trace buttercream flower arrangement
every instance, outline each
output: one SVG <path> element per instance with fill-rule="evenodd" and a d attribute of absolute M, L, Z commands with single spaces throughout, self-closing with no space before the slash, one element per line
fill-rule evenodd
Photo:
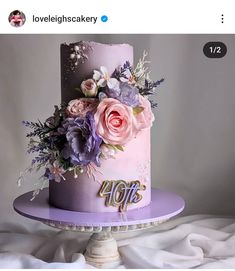
<path fill-rule="evenodd" d="M 93 78 L 86 78 L 77 89 L 79 98 L 70 101 L 67 105 L 55 106 L 54 114 L 43 123 L 39 121 L 35 122 L 24 121 L 23 124 L 33 130 L 26 135 L 31 139 L 28 146 L 28 153 L 36 154 L 32 161 L 31 165 L 26 171 L 38 170 L 45 166 L 44 178 L 59 182 L 64 178 L 64 173 L 69 170 L 74 172 L 75 177 L 82 173 L 90 173 L 102 164 L 103 159 L 111 159 L 115 158 L 116 153 L 120 151 L 125 151 L 125 146 L 128 142 L 136 137 L 142 130 L 150 128 L 154 120 L 154 116 L 151 107 L 157 106 L 154 102 L 148 99 L 150 95 L 155 94 L 157 86 L 165 80 L 150 81 L 148 68 L 146 66 L 146 53 L 144 53 L 143 58 L 140 59 L 135 69 L 127 61 L 123 66 L 116 69 L 114 73 L 110 76 L 108 70 L 103 66 L 98 70 L 93 70 Z"/>

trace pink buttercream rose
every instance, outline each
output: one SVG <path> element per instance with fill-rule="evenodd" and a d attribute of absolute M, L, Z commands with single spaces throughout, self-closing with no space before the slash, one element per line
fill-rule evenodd
<path fill-rule="evenodd" d="M 90 98 L 81 98 L 79 99 L 71 100 L 68 105 L 67 108 L 67 114 L 71 117 L 85 117 L 86 113 L 90 111 L 93 112 L 94 112 L 98 104 L 98 99 Z"/>
<path fill-rule="evenodd" d="M 92 79 L 88 79 L 84 81 L 81 84 L 81 89 L 83 93 L 86 97 L 95 97 L 97 95 L 98 89 L 98 88 L 95 81 Z"/>
<path fill-rule="evenodd" d="M 105 143 L 115 145 L 123 145 L 132 139 L 135 135 L 135 130 L 133 130 L 133 120 L 134 116 L 132 107 L 130 107 L 113 98 L 104 98 L 99 104 L 96 112 L 94 116 L 95 121 L 96 125 L 97 133 L 103 140 Z"/>
<path fill-rule="evenodd" d="M 141 112 L 135 115 L 133 123 L 135 128 L 137 131 L 137 132 L 142 130 L 147 129 L 151 127 L 155 118 L 153 112 L 152 114 L 151 104 L 147 98 L 142 96 L 143 95 L 139 95 L 139 106 L 144 108 L 145 109 Z"/>

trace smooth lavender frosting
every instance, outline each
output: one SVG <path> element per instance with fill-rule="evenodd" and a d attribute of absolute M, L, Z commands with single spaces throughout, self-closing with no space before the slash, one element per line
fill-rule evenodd
<path fill-rule="evenodd" d="M 105 206 L 105 199 L 97 195 L 104 180 L 122 180 L 129 181 L 138 180 L 146 186 L 146 190 L 140 192 L 143 197 L 138 203 L 127 206 L 129 210 L 143 207 L 149 204 L 151 199 L 150 160 L 150 128 L 139 134 L 125 146 L 124 152 L 118 152 L 114 159 L 102 160 L 101 167 L 97 168 L 100 172 L 95 173 L 95 181 L 93 177 L 89 178 L 86 173 L 80 174 L 76 180 L 72 173 L 68 171 L 65 175 L 66 180 L 61 180 L 60 184 L 50 180 L 49 187 L 49 200 L 51 204 L 59 208 L 82 212 L 117 212 L 118 208 L 111 206 Z M 61 86 L 62 102 L 67 102 L 78 97 L 78 92 L 74 89 L 79 87 L 83 80 L 91 77 L 94 69 L 99 70 L 100 66 L 105 66 L 111 75 L 118 66 L 123 65 L 127 60 L 133 65 L 133 47 L 127 44 L 118 44 L 110 45 L 91 42 L 85 42 L 86 48 L 82 59 L 78 58 L 77 65 L 74 65 L 74 55 L 74 46 L 81 46 L 82 43 L 66 44 L 61 44 Z"/>
<path fill-rule="evenodd" d="M 68 102 L 73 99 L 78 97 L 79 94 L 76 90 L 84 79 L 92 78 L 93 70 L 99 70 L 101 66 L 105 66 L 108 70 L 111 75 L 118 66 L 123 65 L 127 60 L 133 65 L 133 47 L 127 44 L 114 44 L 112 45 L 93 42 L 84 42 L 86 47 L 89 47 L 84 51 L 87 58 L 83 58 L 83 64 L 82 60 L 78 63 L 76 67 L 71 68 L 71 64 L 73 64 L 73 58 L 71 61 L 71 55 L 75 46 L 79 46 L 79 41 L 78 43 L 66 44 L 61 44 L 61 94 L 62 102 Z"/>
<path fill-rule="evenodd" d="M 150 203 L 151 190 L 150 169 L 150 129 L 143 131 L 134 139 L 127 143 L 124 152 L 117 152 L 115 159 L 102 160 L 101 167 L 97 168 L 100 172 L 95 173 L 95 180 L 91 177 L 90 179 L 86 173 L 79 175 L 77 179 L 75 179 L 72 172 L 67 172 L 65 175 L 66 180 L 61 180 L 60 184 L 50 180 L 49 187 L 51 204 L 59 208 L 83 212 L 117 212 L 118 208 L 110 206 L 109 207 L 105 206 L 105 199 L 98 196 L 98 193 L 101 187 L 102 182 L 106 180 L 124 180 L 129 182 L 134 180 L 138 180 L 146 186 L 146 190 L 139 193 L 143 196 L 142 200 L 135 204 L 128 205 L 127 210 L 143 207 Z"/>

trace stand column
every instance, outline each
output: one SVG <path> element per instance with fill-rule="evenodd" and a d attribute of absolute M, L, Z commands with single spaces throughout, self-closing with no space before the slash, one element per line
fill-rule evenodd
<path fill-rule="evenodd" d="M 93 233 L 91 237 L 88 242 L 85 253 L 85 256 L 87 263 L 98 268 L 112 268 L 119 264 L 120 262 L 120 256 L 119 254 L 116 240 L 113 238 L 111 232 L 107 232 L 103 231 L 98 233 Z"/>

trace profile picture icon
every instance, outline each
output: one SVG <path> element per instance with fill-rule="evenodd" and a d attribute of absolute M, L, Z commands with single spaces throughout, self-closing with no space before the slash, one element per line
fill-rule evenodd
<path fill-rule="evenodd" d="M 18 10 L 15 10 L 11 12 L 8 18 L 10 24 L 15 27 L 19 27 L 24 25 L 26 18 L 24 13 Z"/>

